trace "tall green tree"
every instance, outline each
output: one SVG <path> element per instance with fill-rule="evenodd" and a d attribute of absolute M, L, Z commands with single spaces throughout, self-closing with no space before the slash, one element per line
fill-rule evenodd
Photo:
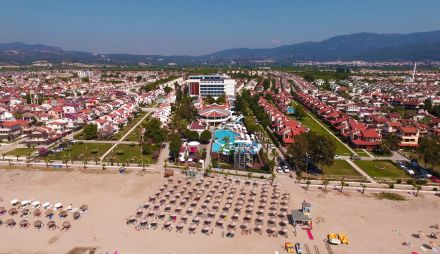
<path fill-rule="evenodd" d="M 83 131 L 85 136 L 85 139 L 88 140 L 95 139 L 97 137 L 98 133 L 97 125 L 92 123 L 90 123 L 85 126 Z"/>

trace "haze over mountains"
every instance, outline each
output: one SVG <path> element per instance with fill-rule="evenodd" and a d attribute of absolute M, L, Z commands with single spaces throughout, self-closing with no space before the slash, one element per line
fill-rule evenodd
<path fill-rule="evenodd" d="M 328 61 L 339 60 L 348 61 L 352 60 L 375 61 L 440 61 L 440 30 L 435 31 L 406 34 L 389 34 L 361 33 L 337 36 L 318 42 L 306 42 L 272 48 L 258 49 L 239 48 L 224 50 L 202 56 L 170 56 L 148 55 L 114 54 L 95 54 L 87 52 L 64 50 L 58 47 L 48 46 L 39 44 L 31 45 L 18 42 L 8 43 L 0 43 L 0 64 L 30 64 L 34 61 L 45 60 L 52 63 L 71 62 L 106 64 L 136 65 L 141 62 L 147 64 L 166 64 L 173 62 L 182 65 L 201 64 L 205 63 L 212 64 L 228 64 L 232 61 L 242 64 L 248 64 L 261 61 L 268 61 L 283 64 L 289 64 L 300 61 Z"/>

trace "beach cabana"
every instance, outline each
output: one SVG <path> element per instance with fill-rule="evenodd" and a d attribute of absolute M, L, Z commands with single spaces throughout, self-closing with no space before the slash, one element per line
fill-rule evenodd
<path fill-rule="evenodd" d="M 43 224 L 41 220 L 38 220 L 33 222 L 33 226 L 38 229 L 40 229 L 41 228 Z"/>

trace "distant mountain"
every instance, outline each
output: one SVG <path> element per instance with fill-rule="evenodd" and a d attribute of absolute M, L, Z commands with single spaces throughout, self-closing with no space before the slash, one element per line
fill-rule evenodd
<path fill-rule="evenodd" d="M 253 49 L 243 48 L 223 50 L 208 56 L 212 59 L 217 59 L 238 61 L 249 60 L 271 60 L 279 62 L 294 61 L 319 61 L 342 60 L 377 60 L 381 61 L 388 60 L 440 60 L 440 30 L 437 31 L 407 34 L 389 34 L 361 33 L 337 36 L 320 42 L 307 42 L 265 49 Z"/>
<path fill-rule="evenodd" d="M 272 48 L 256 49 L 243 48 L 229 49 L 198 57 L 192 56 L 171 56 L 149 55 L 115 54 L 96 54 L 78 51 L 67 51 L 57 47 L 38 44 L 34 45 L 25 44 L 20 42 L 0 43 L 0 64 L 30 64 L 35 61 L 44 60 L 55 64 L 63 62 L 75 62 L 93 64 L 124 65 L 136 65 L 140 63 L 155 65 L 165 65 L 169 63 L 175 63 L 179 65 L 220 64 L 228 64 L 233 61 L 239 64 L 251 64 L 263 61 L 284 64 L 289 64 L 299 61 L 366 60 L 364 61 L 440 61 L 440 30 L 436 31 L 406 34 L 391 34 L 361 33 L 337 36 L 318 42 L 306 42 Z"/>

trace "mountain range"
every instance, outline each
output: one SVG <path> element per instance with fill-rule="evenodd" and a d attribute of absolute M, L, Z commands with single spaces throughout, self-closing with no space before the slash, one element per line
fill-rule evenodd
<path fill-rule="evenodd" d="M 141 63 L 153 65 L 165 65 L 169 63 L 175 63 L 179 65 L 216 64 L 229 64 L 233 62 L 240 64 L 257 64 L 263 62 L 267 63 L 290 64 L 300 61 L 332 61 L 336 60 L 349 61 L 359 60 L 368 61 L 440 61 L 440 30 L 435 31 L 404 34 L 396 34 L 360 33 L 336 36 L 319 42 L 306 42 L 271 48 L 254 49 L 242 48 L 229 49 L 202 56 L 171 56 L 149 55 L 117 54 L 95 54 L 87 52 L 63 50 L 62 48 L 40 44 L 32 45 L 19 42 L 7 43 L 0 43 L 0 64 L 26 65 L 36 61 L 45 60 L 55 64 L 63 62 L 74 62 L 92 64 L 125 65 L 137 65 Z"/>

